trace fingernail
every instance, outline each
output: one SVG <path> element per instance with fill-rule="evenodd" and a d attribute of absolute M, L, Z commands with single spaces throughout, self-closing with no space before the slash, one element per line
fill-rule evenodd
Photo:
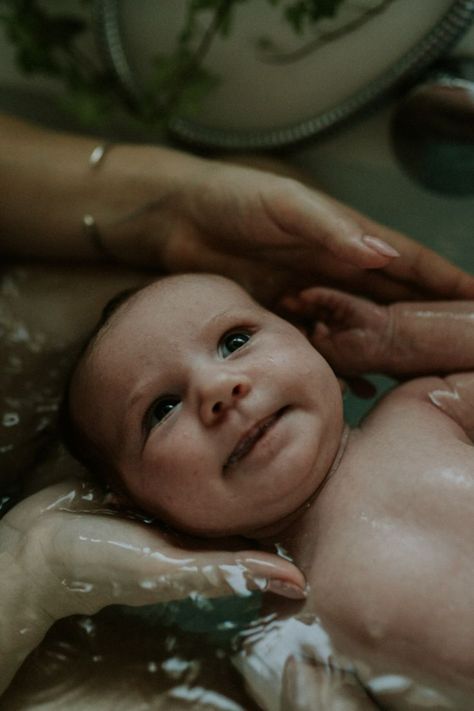
<path fill-rule="evenodd" d="M 366 246 L 380 254 L 387 257 L 399 257 L 400 253 L 390 245 L 384 241 L 376 237 L 369 235 L 363 235 L 362 240 Z"/>
<path fill-rule="evenodd" d="M 281 580 L 275 579 L 269 581 L 267 586 L 264 592 L 271 592 L 278 595 L 292 599 L 305 599 L 307 595 L 305 590 L 294 584 Z"/>

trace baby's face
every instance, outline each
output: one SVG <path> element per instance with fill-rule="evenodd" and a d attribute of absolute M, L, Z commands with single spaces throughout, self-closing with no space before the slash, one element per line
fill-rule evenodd
<path fill-rule="evenodd" d="M 332 463 L 339 444 L 342 427 L 342 403 L 338 382 L 327 363 L 295 327 L 260 307 L 236 284 L 220 277 L 205 275 L 182 275 L 157 282 L 135 296 L 118 310 L 74 380 L 71 397 L 73 416 L 94 440 L 104 444 L 134 502 L 182 530 L 202 535 L 257 534 L 260 529 L 279 522 L 298 509 L 314 493 Z"/>

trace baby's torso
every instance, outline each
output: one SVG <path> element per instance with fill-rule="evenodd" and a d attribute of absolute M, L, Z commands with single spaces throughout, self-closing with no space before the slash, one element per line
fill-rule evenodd
<path fill-rule="evenodd" d="M 387 674 L 410 675 L 422 681 L 435 682 L 474 693 L 474 448 L 460 427 L 429 402 L 411 401 L 409 408 L 398 396 L 389 396 L 360 429 L 352 433 L 339 469 L 324 489 L 314 508 L 311 549 L 304 544 L 300 551 L 311 590 L 304 611 L 317 615 L 336 647 L 360 663 L 360 673 L 367 679 Z"/>

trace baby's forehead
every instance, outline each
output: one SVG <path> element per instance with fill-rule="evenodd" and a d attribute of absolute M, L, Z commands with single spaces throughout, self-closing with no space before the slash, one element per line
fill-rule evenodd
<path fill-rule="evenodd" d="M 244 289 L 234 282 L 224 277 L 208 274 L 184 274 L 168 276 L 154 282 L 139 291 L 120 307 L 117 319 L 113 318 L 111 322 L 121 320 L 120 317 L 145 315 L 149 312 L 155 318 L 161 315 L 166 316 L 171 316 L 178 322 L 180 318 L 186 318 L 191 310 L 200 310 L 204 313 L 211 313 L 223 306 L 232 307 L 243 307 L 262 309 Z"/>
<path fill-rule="evenodd" d="M 106 325 L 95 344 L 98 349 L 105 342 L 114 341 L 118 338 L 131 337 L 141 342 L 146 341 L 148 336 L 162 333 L 164 338 L 169 338 L 190 324 L 197 325 L 223 312 L 232 313 L 242 309 L 262 312 L 266 311 L 241 287 L 227 278 L 209 274 L 184 274 L 166 277 L 152 283 L 137 292 L 119 306 Z"/>
<path fill-rule="evenodd" d="M 246 290 L 234 281 L 226 277 L 215 274 L 203 273 L 185 273 L 183 274 L 168 275 L 149 284 L 137 293 L 137 297 L 142 296 L 177 295 L 187 293 L 192 293 L 196 295 L 202 294 L 206 296 L 210 294 L 217 296 L 231 295 L 235 297 L 237 295 L 250 302 L 255 303 Z"/>
<path fill-rule="evenodd" d="M 253 312 L 266 313 L 239 285 L 225 278 L 212 275 L 186 275 L 170 276 L 152 283 L 135 293 L 119 306 L 99 332 L 85 355 L 78 370 L 81 374 L 80 380 L 90 385 L 104 380 L 104 371 L 110 374 L 120 372 L 122 378 L 149 363 L 150 359 L 166 356 L 171 352 L 177 355 L 192 346 L 196 339 L 201 341 L 204 325 L 219 320 L 219 316 Z"/>

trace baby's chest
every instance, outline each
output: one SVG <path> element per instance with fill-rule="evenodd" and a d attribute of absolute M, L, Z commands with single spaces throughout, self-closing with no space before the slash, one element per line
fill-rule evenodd
<path fill-rule="evenodd" d="M 379 530 L 384 527 L 390 532 L 392 526 L 414 532 L 429 545 L 438 545 L 440 537 L 448 548 L 469 541 L 474 545 L 474 446 L 465 438 L 454 436 L 452 431 L 437 427 L 431 428 L 425 423 L 421 423 L 402 436 L 394 436 L 393 432 L 388 433 L 386 440 L 382 439 L 369 459 L 369 466 L 364 467 L 361 461 L 358 466 L 361 484 L 359 508 L 353 512 L 364 522 L 362 508 L 367 509 L 367 516 L 372 516 L 372 528 Z"/>
<path fill-rule="evenodd" d="M 332 514 L 321 528 L 326 533 L 316 541 L 315 554 L 309 575 L 311 591 L 308 607 L 315 611 L 354 654 L 374 652 L 377 664 L 386 664 L 385 673 L 405 668 L 422 669 L 441 678 L 456 672 L 466 679 L 474 678 L 474 626 L 471 619 L 474 605 L 474 449 L 468 443 L 440 437 L 433 443 L 418 429 L 418 435 L 408 436 L 401 440 L 394 439 L 359 461 L 356 456 L 339 482 L 339 501 L 332 506 Z M 343 494 L 343 485 L 350 489 Z"/>
<path fill-rule="evenodd" d="M 363 532 L 367 529 L 389 531 L 398 524 L 407 531 L 416 530 L 426 539 L 436 538 L 441 533 L 447 544 L 456 545 L 457 539 L 474 541 L 474 446 L 462 429 L 450 418 L 434 406 L 414 402 L 409 408 L 391 407 L 380 408 L 380 414 L 356 435 L 341 466 L 338 497 L 342 504 L 339 516 L 349 520 Z"/>

